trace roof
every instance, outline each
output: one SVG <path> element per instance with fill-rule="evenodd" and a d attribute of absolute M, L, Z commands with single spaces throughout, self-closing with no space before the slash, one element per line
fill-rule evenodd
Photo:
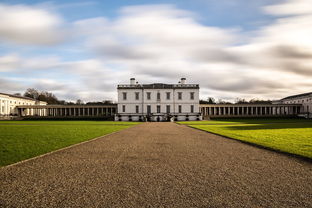
<path fill-rule="evenodd" d="M 117 86 L 117 89 L 199 89 L 199 84 L 170 84 L 158 83 L 154 83 L 152 84 L 137 84 L 133 85 L 125 84 L 121 84 Z"/>
<path fill-rule="evenodd" d="M 0 91 L 0 94 L 5 95 L 10 97 L 14 97 L 18 98 L 31 100 L 35 101 L 39 101 L 38 100 L 31 98 L 22 96 L 14 95 L 5 93 L 1 93 Z M 43 100 L 42 102 L 44 102 Z"/>
<path fill-rule="evenodd" d="M 300 106 L 303 104 L 282 104 L 284 103 L 280 104 L 264 104 L 260 103 L 262 104 L 249 103 L 246 103 L 242 104 L 199 104 L 200 107 L 274 107 L 279 106 L 277 107 L 282 106 Z"/>
<path fill-rule="evenodd" d="M 57 108 L 103 108 L 107 107 L 116 108 L 117 106 L 117 104 L 111 104 L 95 105 L 64 105 L 55 104 L 51 105 L 18 105 L 17 108 L 42 108 L 46 109 Z"/>
<path fill-rule="evenodd" d="M 310 93 L 306 93 L 294 95 L 283 98 L 281 100 L 291 99 L 296 98 L 303 97 L 311 95 L 312 97 L 312 92 L 308 92 Z"/>

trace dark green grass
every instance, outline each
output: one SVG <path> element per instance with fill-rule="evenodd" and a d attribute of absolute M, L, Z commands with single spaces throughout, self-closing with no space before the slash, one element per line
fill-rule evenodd
<path fill-rule="evenodd" d="M 0 166 L 4 166 L 10 164 L 36 156 L 74 144 L 104 135 L 127 128 L 136 124 L 135 122 L 124 122 L 102 121 L 0 121 Z"/>
<path fill-rule="evenodd" d="M 252 143 L 272 149 L 305 157 L 312 158 L 312 121 L 304 119 L 226 119 L 221 120 L 216 120 L 192 122 L 178 122 L 181 124 L 185 124 L 195 128 L 222 135 L 235 139 L 247 142 Z"/>

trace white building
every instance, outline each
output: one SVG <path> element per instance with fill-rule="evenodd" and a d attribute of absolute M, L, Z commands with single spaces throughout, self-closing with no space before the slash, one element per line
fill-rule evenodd
<path fill-rule="evenodd" d="M 48 103 L 41 101 L 40 101 L 30 98 L 14 95 L 12 95 L 4 93 L 0 93 L 0 115 L 1 117 L 10 116 L 14 116 L 18 115 L 18 111 L 17 106 L 24 105 L 45 105 Z M 29 114 L 31 113 L 33 112 L 29 112 Z"/>
<path fill-rule="evenodd" d="M 117 86 L 118 94 L 118 107 L 116 117 L 115 115 L 115 120 L 120 121 L 142 121 L 146 120 L 151 121 L 166 121 L 173 119 L 178 121 L 187 120 L 201 120 L 201 117 L 199 109 L 199 84 L 185 84 L 186 79 L 182 78 L 178 84 L 165 84 L 161 83 L 147 84 L 138 84 L 133 77 L 130 80 L 130 84 L 121 84 Z"/>
<path fill-rule="evenodd" d="M 288 104 L 300 104 L 302 105 L 300 110 L 301 114 L 305 114 L 308 117 L 312 117 L 312 92 L 308 93 L 307 93 L 290 96 L 284 98 L 280 100 L 279 99 L 279 103 Z"/>

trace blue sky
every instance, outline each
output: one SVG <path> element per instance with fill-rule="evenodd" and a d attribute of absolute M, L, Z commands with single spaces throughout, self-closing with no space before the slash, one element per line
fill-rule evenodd
<path fill-rule="evenodd" d="M 0 5 L 0 91 L 9 93 L 22 92 L 29 87 L 51 91 L 62 99 L 72 100 L 81 99 L 86 101 L 107 99 L 116 100 L 116 84 L 128 82 L 129 77 L 135 77 L 142 83 L 161 82 L 177 82 L 181 76 L 187 77 L 189 82 L 201 84 L 201 99 L 212 96 L 218 99 L 233 100 L 238 97 L 249 99 L 255 98 L 264 99 L 276 99 L 292 94 L 311 91 L 311 64 L 312 44 L 310 39 L 312 22 L 312 9 L 309 9 L 309 0 L 231 0 L 187 0 L 147 1 L 142 0 L 96 1 L 33 1 L 1 0 Z"/>
<path fill-rule="evenodd" d="M 61 15 L 69 21 L 73 21 L 81 19 L 103 16 L 113 18 L 118 15 L 118 11 L 121 7 L 135 5 L 164 4 L 171 4 L 175 5 L 179 8 L 194 12 L 194 13 L 198 14 L 198 19 L 201 23 L 212 26 L 229 27 L 238 27 L 246 29 L 246 30 L 260 26 L 275 18 L 262 12 L 262 7 L 268 5 L 275 3 L 282 2 L 282 0 L 263 0 L 259 1 L 237 0 L 230 1 L 226 0 L 178 0 L 156 0 L 152 1 L 142 0 L 134 0 L 128 1 L 122 0 L 110 1 L 106 0 L 98 1 L 79 1 L 75 0 L 59 1 L 37 1 L 29 0 L 31 1 L 11 0 L 4 0 L 1 2 L 8 4 L 24 4 L 36 6 L 41 5 L 53 5 Z"/>

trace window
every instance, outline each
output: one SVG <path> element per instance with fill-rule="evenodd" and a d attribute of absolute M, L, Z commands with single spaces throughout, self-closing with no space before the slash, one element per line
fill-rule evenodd
<path fill-rule="evenodd" d="M 170 105 L 167 105 L 166 108 L 166 113 L 170 113 Z"/>
<path fill-rule="evenodd" d="M 182 106 L 180 104 L 178 107 L 178 112 L 181 113 L 182 113 Z"/>
<path fill-rule="evenodd" d="M 151 92 L 147 92 L 147 100 L 150 100 L 151 98 Z"/>
<path fill-rule="evenodd" d="M 193 100 L 194 100 L 194 92 L 190 92 L 190 99 Z"/>
<path fill-rule="evenodd" d="M 194 105 L 191 105 L 190 108 L 191 113 L 194 113 Z"/>
<path fill-rule="evenodd" d="M 170 92 L 166 92 L 166 99 L 169 100 L 170 100 Z"/>
<path fill-rule="evenodd" d="M 124 105 L 122 105 L 122 112 L 125 112 L 126 110 L 126 106 Z"/>
<path fill-rule="evenodd" d="M 151 106 L 149 105 L 147 105 L 147 114 L 151 114 Z"/>
<path fill-rule="evenodd" d="M 123 100 L 127 100 L 127 93 L 125 92 L 123 92 Z"/>
<path fill-rule="evenodd" d="M 157 105 L 157 113 L 160 113 L 161 111 L 161 106 L 159 105 Z"/>
<path fill-rule="evenodd" d="M 136 113 L 139 113 L 139 107 L 140 106 L 136 105 Z"/>
<path fill-rule="evenodd" d="M 158 91 L 157 96 L 157 100 L 160 100 L 160 93 Z"/>
<path fill-rule="evenodd" d="M 182 92 L 178 92 L 178 99 L 181 100 L 182 98 Z"/>
<path fill-rule="evenodd" d="M 139 100 L 139 92 L 135 92 L 135 100 Z"/>

